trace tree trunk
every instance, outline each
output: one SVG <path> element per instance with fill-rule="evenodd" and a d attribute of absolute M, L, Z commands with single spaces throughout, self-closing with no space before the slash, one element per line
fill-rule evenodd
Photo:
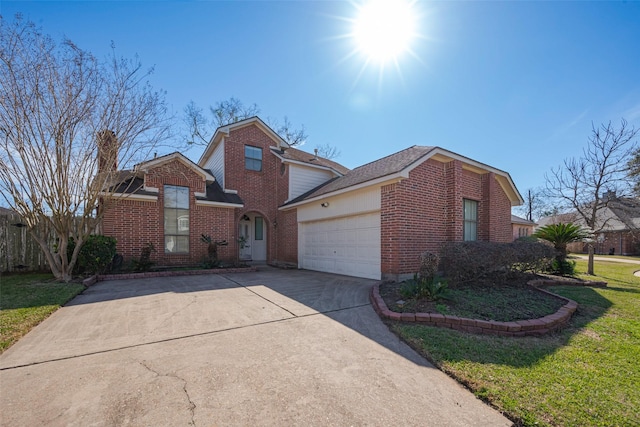
<path fill-rule="evenodd" d="M 591 275 L 595 275 L 594 270 L 594 246 L 591 242 L 588 245 L 588 267 L 587 274 Z"/>

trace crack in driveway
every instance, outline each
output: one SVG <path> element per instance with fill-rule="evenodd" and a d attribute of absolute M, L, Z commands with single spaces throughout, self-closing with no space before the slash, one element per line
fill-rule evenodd
<path fill-rule="evenodd" d="M 172 378 L 182 382 L 182 390 L 189 404 L 189 410 L 191 415 L 191 419 L 189 425 L 196 426 L 195 419 L 195 410 L 197 406 L 195 404 L 192 400 L 187 389 L 187 381 L 183 378 L 175 374 L 163 374 L 152 368 L 143 360 L 138 362 L 139 364 L 150 372 L 154 374 L 159 377 L 163 377 Z"/>

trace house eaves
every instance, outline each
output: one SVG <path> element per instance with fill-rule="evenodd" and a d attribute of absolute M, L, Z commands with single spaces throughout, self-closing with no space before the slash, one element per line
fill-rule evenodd
<path fill-rule="evenodd" d="M 533 226 L 538 225 L 533 221 L 531 221 L 512 214 L 511 217 L 511 223 L 513 224 L 517 224 Z"/>
<path fill-rule="evenodd" d="M 494 173 L 498 182 L 511 201 L 511 206 L 518 206 L 523 204 L 524 200 L 517 189 L 509 173 L 472 159 L 444 149 L 440 147 L 435 147 L 424 160 L 431 158 L 444 163 L 453 160 L 458 160 L 462 162 L 462 168 L 478 174 L 490 173 Z M 411 170 L 423 162 L 421 161 L 411 166 L 410 169 Z"/>
<path fill-rule="evenodd" d="M 431 159 L 445 163 L 456 159 L 463 163 L 463 168 L 480 174 L 493 172 L 499 184 L 510 199 L 512 206 L 522 205 L 523 200 L 508 173 L 441 148 L 428 146 L 413 146 L 406 149 L 369 163 L 349 171 L 346 175 L 327 182 L 280 207 L 284 210 L 299 206 L 333 196 L 375 185 L 379 186 L 407 179 L 411 171 L 426 160 Z"/>
<path fill-rule="evenodd" d="M 408 174 L 397 173 L 395 174 L 389 175 L 348 187 L 343 188 L 329 193 L 323 193 L 319 195 L 308 198 L 305 198 L 305 194 L 309 197 L 313 192 L 322 189 L 322 187 L 332 182 L 334 180 L 331 180 L 325 183 L 289 202 L 279 207 L 280 210 L 286 210 L 331 197 L 373 186 L 381 186 L 399 182 L 404 179 L 408 178 Z"/>
<path fill-rule="evenodd" d="M 207 171 L 187 158 L 182 154 L 178 152 L 173 153 L 143 162 L 135 166 L 134 170 L 146 173 L 153 168 L 175 160 L 179 161 L 202 177 L 206 181 L 215 181 L 215 177 Z"/>
<path fill-rule="evenodd" d="M 320 164 L 291 159 L 282 156 L 281 150 L 279 150 L 275 147 L 271 147 L 271 153 L 273 154 L 284 163 L 296 164 L 297 165 L 324 170 L 331 172 L 337 176 L 342 176 L 345 174 L 332 167 Z"/>

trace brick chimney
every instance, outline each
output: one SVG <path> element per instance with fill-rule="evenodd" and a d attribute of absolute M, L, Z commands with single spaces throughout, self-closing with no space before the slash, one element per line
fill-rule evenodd
<path fill-rule="evenodd" d="M 114 132 L 109 130 L 105 130 L 98 133 L 97 139 L 98 153 L 98 172 L 111 172 L 117 170 L 118 156 L 118 145 L 116 136 Z"/>

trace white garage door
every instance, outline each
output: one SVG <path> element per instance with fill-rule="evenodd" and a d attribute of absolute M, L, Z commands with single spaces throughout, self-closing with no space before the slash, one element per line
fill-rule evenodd
<path fill-rule="evenodd" d="M 299 230 L 300 241 L 299 246 L 300 251 L 299 264 L 301 268 L 380 280 L 381 275 L 380 226 L 380 213 L 374 213 L 366 214 L 336 219 L 301 223 Z"/>

